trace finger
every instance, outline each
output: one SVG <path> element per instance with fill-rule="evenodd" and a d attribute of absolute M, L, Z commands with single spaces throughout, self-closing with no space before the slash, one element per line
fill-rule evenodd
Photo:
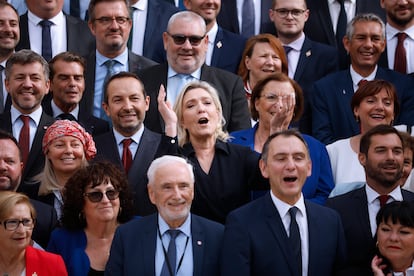
<path fill-rule="evenodd" d="M 165 100 L 166 94 L 165 89 L 163 85 L 164 84 L 161 84 L 159 89 L 158 100 L 160 102 L 166 101 Z"/>

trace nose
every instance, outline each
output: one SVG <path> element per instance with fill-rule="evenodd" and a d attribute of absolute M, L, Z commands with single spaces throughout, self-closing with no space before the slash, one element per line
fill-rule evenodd
<path fill-rule="evenodd" d="M 110 202 L 109 198 L 107 196 L 105 191 L 103 194 L 103 196 L 101 202 Z"/>
<path fill-rule="evenodd" d="M 0 171 L 4 171 L 7 170 L 6 165 L 7 163 L 2 159 L 0 159 Z"/>
<path fill-rule="evenodd" d="M 288 157 L 286 163 L 286 169 L 291 170 L 295 169 L 295 163 L 293 159 L 293 157 Z"/>
<path fill-rule="evenodd" d="M 30 76 L 26 76 L 24 80 L 23 81 L 23 86 L 26 87 L 32 87 L 32 82 L 30 78 Z"/>

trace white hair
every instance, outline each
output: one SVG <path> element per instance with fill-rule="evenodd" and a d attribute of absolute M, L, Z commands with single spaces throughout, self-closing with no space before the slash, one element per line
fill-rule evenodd
<path fill-rule="evenodd" d="M 194 183 L 195 179 L 193 170 L 193 166 L 185 159 L 181 157 L 177 156 L 169 155 L 165 155 L 163 156 L 158 158 L 152 161 L 152 162 L 147 172 L 148 181 L 148 185 L 152 185 L 154 183 L 155 175 L 156 171 L 160 168 L 166 166 L 173 166 L 177 164 L 175 163 L 180 163 L 185 165 L 188 170 L 189 173 L 191 178 L 191 182 Z"/>

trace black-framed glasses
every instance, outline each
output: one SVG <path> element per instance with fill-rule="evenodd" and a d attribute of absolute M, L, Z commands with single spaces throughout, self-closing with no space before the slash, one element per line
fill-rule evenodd
<path fill-rule="evenodd" d="M 25 218 L 27 219 L 18 220 L 20 219 L 8 219 L 3 221 L 2 223 L 5 229 L 9 231 L 15 231 L 19 226 L 21 223 L 24 227 L 33 229 L 35 223 L 35 219 L 29 218 L 31 219 Z"/>
<path fill-rule="evenodd" d="M 191 45 L 194 46 L 198 46 L 205 37 L 205 35 L 201 36 L 191 35 L 193 36 L 188 36 L 177 34 L 171 34 L 167 32 L 167 33 L 173 40 L 176 45 L 183 45 L 186 41 L 188 39 Z"/>
<path fill-rule="evenodd" d="M 96 18 L 95 21 L 97 21 L 104 26 L 109 26 L 113 21 L 114 20 L 118 23 L 116 24 L 122 25 L 126 24 L 130 19 L 130 18 L 122 16 L 112 17 L 108 17 L 102 16 L 104 17 Z"/>
<path fill-rule="evenodd" d="M 292 10 L 282 8 L 280 9 L 271 9 L 274 11 L 280 16 L 278 17 L 284 18 L 291 14 L 293 18 L 297 18 L 301 16 L 306 10 L 300 9 L 290 9 Z"/>
<path fill-rule="evenodd" d="M 104 193 L 100 192 L 101 191 L 98 191 L 94 192 L 84 193 L 84 197 L 85 196 L 92 202 L 96 203 L 101 201 L 103 197 Z M 105 192 L 106 197 L 111 201 L 117 199 L 119 196 L 119 191 L 115 190 L 109 190 Z"/>

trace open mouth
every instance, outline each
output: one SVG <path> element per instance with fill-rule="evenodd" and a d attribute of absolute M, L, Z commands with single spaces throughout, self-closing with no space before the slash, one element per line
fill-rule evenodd
<path fill-rule="evenodd" d="M 200 118 L 198 121 L 199 124 L 203 125 L 208 123 L 209 122 L 207 118 Z"/>
<path fill-rule="evenodd" d="M 294 176 L 290 177 L 285 177 L 282 179 L 286 182 L 295 182 L 297 179 L 297 177 L 292 177 Z"/>

